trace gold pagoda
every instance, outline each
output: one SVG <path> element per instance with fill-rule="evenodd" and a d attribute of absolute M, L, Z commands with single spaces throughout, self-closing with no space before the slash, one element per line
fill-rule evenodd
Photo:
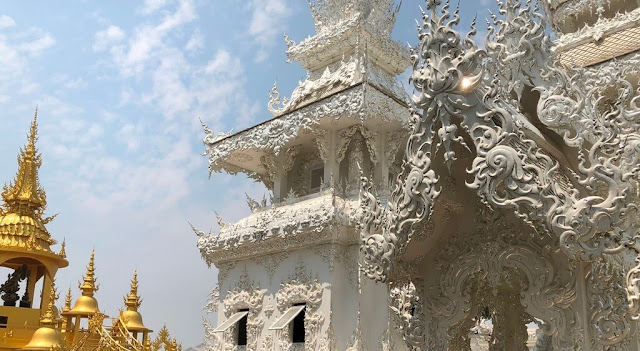
<path fill-rule="evenodd" d="M 68 290 L 62 310 L 58 310 L 55 305 L 58 296 L 54 282 L 57 270 L 68 266 L 64 240 L 57 254 L 50 247 L 57 244 L 45 226 L 56 216 L 45 217 L 46 193 L 39 183 L 38 172 L 42 162 L 40 153 L 36 147 L 37 135 L 37 107 L 29 130 L 27 145 L 20 152 L 18 158 L 18 170 L 14 180 L 3 188 L 1 195 L 3 203 L 0 207 L 0 266 L 10 271 L 6 281 L 0 285 L 0 298 L 3 302 L 0 308 L 0 351 L 9 350 L 93 350 L 156 351 L 162 349 L 169 351 L 182 351 L 176 339 L 171 338 L 165 326 L 154 341 L 150 339 L 151 330 L 143 324 L 142 316 L 138 310 L 142 301 L 138 293 L 138 275 L 134 272 L 129 294 L 124 298 L 125 310 L 112 318 L 100 311 L 95 294 L 99 287 L 96 276 L 95 251 L 91 252 L 89 263 L 82 281 L 78 287 L 81 293 L 72 308 L 72 290 Z M 41 296 L 40 302 L 34 305 L 34 296 Z M 36 291 L 37 286 L 42 288 Z"/>

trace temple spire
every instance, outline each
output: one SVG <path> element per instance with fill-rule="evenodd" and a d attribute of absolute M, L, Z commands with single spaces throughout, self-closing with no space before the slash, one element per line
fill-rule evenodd
<path fill-rule="evenodd" d="M 125 299 L 125 305 L 127 306 L 127 310 L 137 311 L 138 306 L 139 308 L 141 304 L 141 300 L 138 294 L 138 287 L 137 270 L 136 270 L 131 281 L 130 293 Z"/>
<path fill-rule="evenodd" d="M 20 152 L 18 159 L 18 171 L 13 181 L 9 185 L 5 185 L 1 194 L 5 205 L 5 210 L 23 215 L 29 215 L 35 213 L 41 214 L 46 206 L 46 195 L 39 183 L 38 171 L 41 164 L 41 158 L 35 145 L 37 141 L 37 106 L 28 136 L 28 140 L 26 145 Z"/>
<path fill-rule="evenodd" d="M 82 283 L 79 287 L 82 291 L 82 296 L 86 296 L 93 297 L 94 293 L 98 291 L 99 287 L 96 283 L 95 272 L 94 258 L 95 254 L 95 250 L 92 250 L 89 263 Z"/>
<path fill-rule="evenodd" d="M 40 320 L 41 326 L 49 327 L 53 328 L 57 322 L 56 319 L 55 302 L 59 297 L 56 291 L 55 286 L 55 281 L 52 281 L 51 285 L 50 294 L 50 298 L 48 304 L 47 309 L 45 313 Z"/>
<path fill-rule="evenodd" d="M 71 287 L 69 287 L 67 294 L 65 298 L 65 303 L 62 311 L 65 312 L 66 312 L 70 311 L 71 307 L 71 302 L 72 298 L 71 291 Z"/>

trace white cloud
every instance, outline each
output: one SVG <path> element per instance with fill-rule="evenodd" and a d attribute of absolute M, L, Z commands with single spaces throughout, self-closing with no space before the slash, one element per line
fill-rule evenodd
<path fill-rule="evenodd" d="M 152 14 L 154 12 L 164 7 L 169 4 L 170 0 L 145 0 L 141 12 L 146 15 Z"/>
<path fill-rule="evenodd" d="M 202 34 L 199 30 L 194 31 L 194 32 L 185 46 L 185 50 L 192 52 L 202 49 L 204 46 L 204 38 Z"/>
<path fill-rule="evenodd" d="M 205 68 L 205 72 L 209 74 L 214 74 L 221 73 L 225 72 L 229 74 L 233 77 L 236 77 L 242 73 L 242 66 L 241 62 L 237 59 L 233 59 L 227 50 L 221 49 L 216 52 L 213 59 L 208 62 Z"/>
<path fill-rule="evenodd" d="M 20 44 L 19 46 L 19 50 L 31 55 L 39 55 L 45 50 L 53 46 L 56 42 L 54 38 L 48 33 L 43 33 L 40 37 L 34 40 Z"/>
<path fill-rule="evenodd" d="M 106 30 L 99 31 L 95 34 L 94 39 L 93 50 L 97 52 L 105 50 L 110 46 L 121 41 L 126 36 L 123 30 L 117 26 L 110 25 Z"/>
<path fill-rule="evenodd" d="M 37 90 L 38 84 L 33 82 L 29 74 L 34 61 L 40 59 L 42 53 L 55 44 L 55 39 L 47 32 L 38 28 L 33 27 L 25 30 L 18 29 L 8 34 L 0 33 L 0 94 L 10 96 L 15 93 L 22 94 L 31 94 Z"/>
<path fill-rule="evenodd" d="M 0 29 L 3 29 L 11 27 L 16 25 L 14 24 L 16 24 L 14 19 L 6 15 L 0 15 Z"/>
<path fill-rule="evenodd" d="M 116 63 L 119 67 L 121 72 L 124 76 L 128 76 L 142 73 L 148 64 L 148 61 L 153 57 L 154 50 L 161 50 L 165 45 L 164 41 L 171 31 L 178 28 L 183 25 L 191 22 L 197 18 L 193 2 L 192 0 L 180 0 L 177 8 L 174 13 L 167 13 L 159 24 L 155 25 L 145 24 L 136 28 L 132 37 L 126 46 L 113 46 L 111 52 Z"/>
<path fill-rule="evenodd" d="M 286 0 L 253 0 L 250 4 L 250 8 L 252 12 L 251 19 L 248 29 L 248 34 L 252 37 L 254 41 L 260 48 L 256 61 L 261 61 L 267 58 L 266 50 L 275 44 L 277 39 L 282 35 L 286 28 L 287 19 L 291 16 L 293 12 Z"/>

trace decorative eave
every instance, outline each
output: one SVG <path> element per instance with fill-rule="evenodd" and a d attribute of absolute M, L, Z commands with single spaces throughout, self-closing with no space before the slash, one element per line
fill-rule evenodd
<path fill-rule="evenodd" d="M 602 18 L 592 26 L 588 25 L 573 33 L 562 35 L 554 44 L 554 52 L 560 55 L 562 61 L 568 65 L 589 66 L 636 51 L 640 49 L 640 7 L 631 12 L 625 13 L 618 13 L 614 18 Z"/>
<path fill-rule="evenodd" d="M 369 59 L 393 75 L 402 74 L 410 66 L 410 59 L 408 49 L 367 23 L 362 23 L 360 19 L 355 18 L 344 21 L 330 31 L 324 31 L 314 36 L 310 37 L 295 45 L 290 42 L 286 53 L 289 58 L 299 62 L 306 69 L 312 72 L 325 67 L 358 50 L 367 55 Z"/>
<path fill-rule="evenodd" d="M 410 116 L 406 102 L 398 100 L 371 83 L 360 83 L 291 112 L 274 118 L 229 136 L 216 138 L 210 130 L 203 141 L 207 149 L 204 154 L 209 156 L 209 172 L 219 172 L 223 170 L 232 174 L 244 172 L 257 177 L 267 172 L 260 159 L 268 153 L 278 155 L 289 147 L 309 141 L 315 138 L 312 130 L 321 128 L 334 129 L 346 128 L 357 123 L 373 130 L 390 130 L 406 128 Z"/>
<path fill-rule="evenodd" d="M 587 25 L 593 25 L 599 20 L 608 17 L 613 17 L 619 10 L 624 10 L 627 5 L 626 0 L 610 0 L 606 2 L 599 0 L 548 0 L 547 5 L 547 12 L 553 29 L 561 33 L 569 34 L 576 31 Z"/>
<path fill-rule="evenodd" d="M 359 203 L 358 199 L 350 200 L 334 196 L 331 188 L 319 195 L 315 195 L 308 199 L 290 204 L 275 206 L 256 212 L 232 225 L 226 225 L 221 228 L 219 235 L 206 234 L 193 228 L 199 237 L 197 245 L 204 260 L 209 264 L 218 265 L 222 263 L 259 256 L 284 250 L 292 250 L 327 243 L 353 244 L 358 242 L 359 236 L 355 230 L 331 230 L 338 227 L 349 226 L 354 227 L 358 217 L 359 209 Z"/>

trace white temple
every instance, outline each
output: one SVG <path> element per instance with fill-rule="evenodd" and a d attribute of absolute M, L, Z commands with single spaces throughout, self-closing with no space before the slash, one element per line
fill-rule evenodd
<path fill-rule="evenodd" d="M 466 37 L 457 32 L 458 10 L 439 0 L 427 0 L 417 47 L 410 50 L 390 38 L 398 9 L 391 0 L 316 0 L 310 4 L 316 33 L 298 44 L 286 37 L 289 58 L 298 61 L 310 74 L 286 99 L 273 86 L 268 107 L 274 118 L 232 135 L 215 134 L 203 124 L 210 172 L 244 173 L 262 183 L 273 193 L 270 201 L 247 198 L 252 214 L 231 225 L 218 218 L 220 233 L 208 235 L 194 228 L 204 261 L 219 268 L 218 286 L 212 293 L 206 309 L 217 314 L 217 327 L 205 322 L 209 350 L 639 350 L 638 324 L 640 317 L 639 203 L 640 151 L 640 96 L 637 89 L 640 65 L 640 2 L 633 0 L 543 0 L 542 8 L 513 0 L 499 4 L 501 13 L 491 16 L 485 45 L 476 44 L 475 21 Z M 412 64 L 413 97 L 409 98 L 395 78 Z M 557 40 L 551 41 L 547 27 L 556 32 Z"/>

